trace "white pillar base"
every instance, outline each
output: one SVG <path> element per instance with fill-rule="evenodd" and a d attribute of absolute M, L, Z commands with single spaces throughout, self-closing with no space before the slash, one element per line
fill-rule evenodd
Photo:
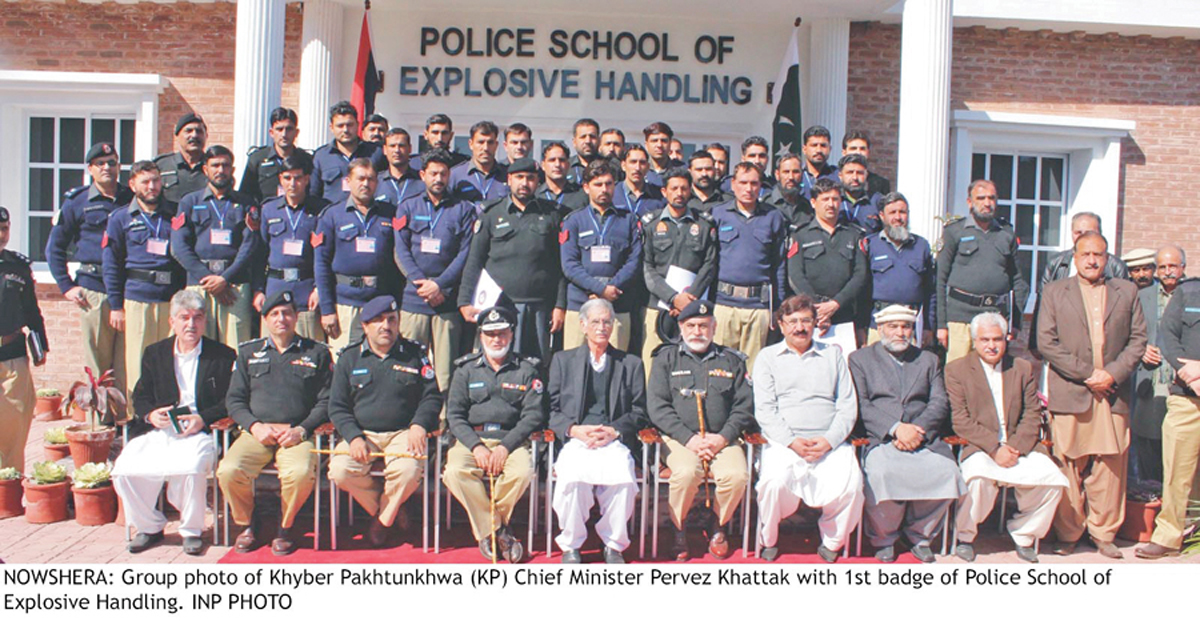
<path fill-rule="evenodd" d="M 302 38 L 302 49 L 298 115 L 300 132 L 297 141 L 300 147 L 312 150 L 328 141 L 328 111 L 333 103 L 335 85 L 339 83 L 339 67 L 344 11 L 344 6 L 331 0 L 305 0 L 304 7 Z"/>

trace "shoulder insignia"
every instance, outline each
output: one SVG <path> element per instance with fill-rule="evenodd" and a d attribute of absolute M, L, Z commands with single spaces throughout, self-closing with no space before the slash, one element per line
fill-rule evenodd
<path fill-rule="evenodd" d="M 722 352 L 734 355 L 735 357 L 739 358 L 744 362 L 748 360 L 748 355 L 740 350 L 735 348 L 729 347 L 720 346 Z"/>
<path fill-rule="evenodd" d="M 311 245 L 315 248 L 320 246 L 323 242 L 324 237 L 323 233 L 314 232 L 310 234 L 310 241 Z"/>
<path fill-rule="evenodd" d="M 541 362 L 539 358 L 531 356 L 522 356 L 521 359 L 529 364 L 534 367 L 540 366 Z"/>
<path fill-rule="evenodd" d="M 392 225 L 393 229 L 398 231 L 403 230 L 406 226 L 408 222 L 408 218 L 407 214 L 392 219 Z"/>
<path fill-rule="evenodd" d="M 32 260 L 27 256 L 19 252 L 12 250 L 7 250 L 17 262 L 23 265 L 28 265 L 32 263 Z"/>
<path fill-rule="evenodd" d="M 558 238 L 560 245 L 564 244 L 568 241 L 569 237 L 569 232 L 564 226 L 560 231 Z"/>
<path fill-rule="evenodd" d="M 108 244 L 109 240 L 108 232 L 106 230 L 103 234 L 101 244 L 101 248 L 106 248 Z"/>
<path fill-rule="evenodd" d="M 238 347 L 239 351 L 243 347 L 259 345 L 267 340 L 268 337 L 261 337 L 259 338 L 253 339 L 245 341 L 238 343 Z"/>
<path fill-rule="evenodd" d="M 257 232 L 260 228 L 261 224 L 261 217 L 258 207 L 252 206 L 246 212 L 244 219 L 245 224 L 248 229 L 253 232 Z"/>
<path fill-rule="evenodd" d="M 186 221 L 186 216 L 184 212 L 180 211 L 171 221 L 171 225 L 173 230 L 180 230 Z"/>
<path fill-rule="evenodd" d="M 480 219 L 476 219 L 474 224 L 473 227 L 473 232 L 477 234 L 480 230 L 482 225 L 482 220 Z"/>
<path fill-rule="evenodd" d="M 950 215 L 945 220 L 945 226 L 949 226 L 963 220 L 965 216 L 961 215 Z"/>
<path fill-rule="evenodd" d="M 657 357 L 662 352 L 667 351 L 670 349 L 678 346 L 678 343 L 674 342 L 664 342 L 656 346 L 652 352 L 651 355 L 652 358 Z"/>
<path fill-rule="evenodd" d="M 858 244 L 859 250 L 865 255 L 869 254 L 868 251 L 868 239 L 865 237 L 860 237 Z"/>
<path fill-rule="evenodd" d="M 654 215 L 653 213 L 648 213 L 644 215 L 643 215 L 641 219 L 645 224 L 650 224 L 653 219 Z"/>
<path fill-rule="evenodd" d="M 787 258 L 791 258 L 798 254 L 799 250 L 799 242 L 793 238 L 787 252 Z"/>
<path fill-rule="evenodd" d="M 74 197 L 87 190 L 88 186 L 79 186 L 68 190 L 64 193 L 64 197 L 68 199 L 74 198 Z"/>
<path fill-rule="evenodd" d="M 481 352 L 473 352 L 460 357 L 454 360 L 455 366 L 460 366 L 475 359 L 479 358 L 482 354 Z"/>

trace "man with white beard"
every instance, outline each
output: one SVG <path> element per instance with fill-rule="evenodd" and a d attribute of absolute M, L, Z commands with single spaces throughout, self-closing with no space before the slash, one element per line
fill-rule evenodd
<path fill-rule="evenodd" d="M 879 202 L 882 230 L 866 237 L 868 262 L 871 275 L 871 304 L 866 310 L 873 313 L 893 304 L 900 304 L 916 310 L 921 314 L 917 342 L 923 345 L 931 342 L 934 329 L 936 271 L 930 245 L 927 240 L 909 231 L 909 205 L 904 195 L 896 192 L 885 195 Z M 867 343 L 872 344 L 878 341 L 879 337 L 875 322 L 871 320 Z"/>
<path fill-rule="evenodd" d="M 778 311 L 778 322 L 785 340 L 761 350 L 753 375 L 755 415 L 769 443 L 763 451 L 759 479 L 756 487 L 760 519 L 761 558 L 770 562 L 779 558 L 778 529 L 780 521 L 794 513 L 801 503 L 822 510 L 818 525 L 822 541 L 816 552 L 828 563 L 836 562 L 838 553 L 860 521 L 863 502 L 862 477 L 854 451 L 848 440 L 858 414 L 855 390 L 840 347 L 812 341 L 817 318 L 812 298 L 802 294 L 786 299 Z"/>
<path fill-rule="evenodd" d="M 629 545 L 628 522 L 633 514 L 638 489 L 630 447 L 636 444 L 638 431 L 644 426 L 646 416 L 645 373 L 641 360 L 614 347 L 611 343 L 616 316 L 611 303 L 601 298 L 594 298 L 581 305 L 579 319 L 585 338 L 583 345 L 555 355 L 551 363 L 549 380 L 550 429 L 566 443 L 554 465 L 557 479 L 552 502 L 562 530 L 556 541 L 562 552 L 563 564 L 581 563 L 580 549 L 587 538 L 587 524 L 593 504 L 599 502 L 601 515 L 596 525 L 597 534 L 604 545 L 604 561 L 610 564 L 625 563 L 622 553 Z"/>
<path fill-rule="evenodd" d="M 696 298 L 679 313 L 680 343 L 666 343 L 655 351 L 650 375 L 649 402 L 652 423 L 663 432 L 667 452 L 666 465 L 670 470 L 668 503 L 672 520 L 676 529 L 673 553 L 675 560 L 686 560 L 689 556 L 686 532 L 687 517 L 707 473 L 715 483 L 714 516 L 705 511 L 710 553 L 717 558 L 727 558 L 730 553 L 727 526 L 744 495 L 747 479 L 745 455 L 739 443 L 742 433 L 753 423 L 753 397 L 744 353 L 712 343 L 716 328 L 712 302 Z"/>

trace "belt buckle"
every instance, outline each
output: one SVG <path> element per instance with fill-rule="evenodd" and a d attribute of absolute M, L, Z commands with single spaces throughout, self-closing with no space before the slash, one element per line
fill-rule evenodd
<path fill-rule="evenodd" d="M 484 432 L 492 432 L 501 431 L 502 429 L 501 425 L 497 423 L 486 423 L 482 425 L 482 427 Z"/>
<path fill-rule="evenodd" d="M 361 281 L 364 287 L 376 287 L 378 280 L 376 276 L 362 276 Z"/>
<path fill-rule="evenodd" d="M 981 299 L 981 306 L 997 306 L 997 296 L 991 295 L 984 295 Z"/>
<path fill-rule="evenodd" d="M 211 271 L 224 271 L 226 268 L 227 262 L 224 260 L 215 260 L 207 262 Z"/>
<path fill-rule="evenodd" d="M 287 282 L 293 282 L 299 280 L 299 268 L 282 268 L 283 276 L 283 280 Z"/>
<path fill-rule="evenodd" d="M 733 297 L 746 298 L 750 298 L 750 288 L 745 286 L 736 286 L 736 284 L 733 288 Z"/>
<path fill-rule="evenodd" d="M 159 285 L 170 285 L 172 281 L 172 275 L 170 272 L 156 271 L 153 274 L 153 283 Z"/>

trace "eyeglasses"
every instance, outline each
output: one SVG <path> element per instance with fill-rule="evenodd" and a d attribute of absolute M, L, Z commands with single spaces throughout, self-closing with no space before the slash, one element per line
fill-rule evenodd
<path fill-rule="evenodd" d="M 811 326 L 815 324 L 815 318 L 802 318 L 794 320 L 786 319 L 781 320 L 781 325 L 786 328 L 790 328 L 802 325 L 807 326 Z"/>

